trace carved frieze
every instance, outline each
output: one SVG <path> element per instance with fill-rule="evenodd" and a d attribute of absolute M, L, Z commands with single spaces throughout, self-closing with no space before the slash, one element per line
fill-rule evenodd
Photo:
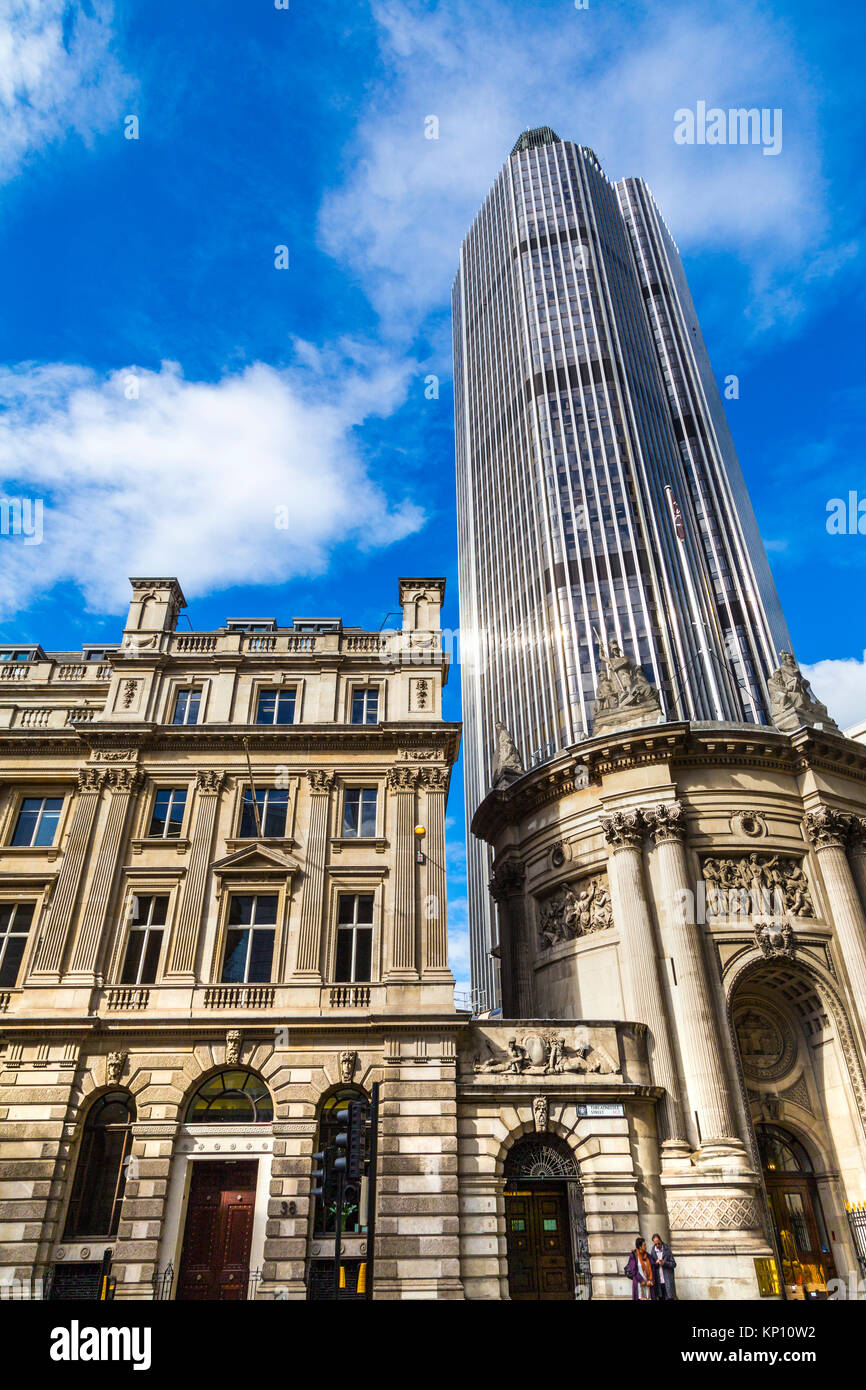
<path fill-rule="evenodd" d="M 539 938 L 545 948 L 594 932 L 610 928 L 613 924 L 612 911 L 607 876 L 602 872 L 564 886 L 539 904 L 537 926 Z"/>
<path fill-rule="evenodd" d="M 775 916 L 811 917 L 815 915 L 807 878 L 800 859 L 753 852 L 732 856 L 709 856 L 703 859 L 702 870 L 706 891 L 708 920 L 765 914 Z"/>
<path fill-rule="evenodd" d="M 555 1030 L 533 1030 L 524 1034 L 518 1043 L 516 1035 L 508 1039 L 505 1054 L 495 1049 L 488 1039 L 482 1038 L 485 1052 L 474 1059 L 475 1073 L 492 1073 L 518 1075 L 619 1074 L 619 1066 L 601 1044 L 591 1042 L 587 1032 L 578 1032 L 573 1045 L 569 1045 L 563 1035 Z"/>

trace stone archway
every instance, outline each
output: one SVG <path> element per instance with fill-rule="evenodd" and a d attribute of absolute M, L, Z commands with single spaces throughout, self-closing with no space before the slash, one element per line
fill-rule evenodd
<path fill-rule="evenodd" d="M 864 1103 L 863 1075 L 852 1031 L 838 991 L 810 963 L 785 954 L 772 959 L 754 958 L 744 963 L 729 982 L 728 1016 L 740 1066 L 745 1110 L 751 1122 L 751 1141 L 756 1167 L 762 1174 L 766 1216 L 775 1241 L 785 1297 L 797 1299 L 827 1297 L 827 1285 L 849 1257 L 844 1201 L 848 1186 L 860 1187 L 864 1156 Z M 770 1156 L 769 1133 L 789 1136 L 777 1147 L 791 1159 L 785 1166 Z M 861 1152 L 861 1167 L 848 1172 L 839 1157 L 853 1150 Z"/>
<path fill-rule="evenodd" d="M 535 1301 L 587 1299 L 591 1296 L 588 1238 L 582 1191 L 577 1164 L 568 1144 L 554 1132 L 542 1131 L 519 1138 L 508 1151 L 504 1162 L 506 1243 L 509 1295 L 512 1300 Z"/>

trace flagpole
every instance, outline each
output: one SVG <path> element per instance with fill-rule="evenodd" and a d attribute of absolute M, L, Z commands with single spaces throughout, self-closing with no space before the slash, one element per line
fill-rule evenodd
<path fill-rule="evenodd" d="M 242 738 L 247 760 L 251 793 L 252 803 L 255 822 L 257 833 L 257 838 L 262 839 L 262 831 L 260 815 L 257 800 L 250 757 L 248 742 L 247 738 Z"/>

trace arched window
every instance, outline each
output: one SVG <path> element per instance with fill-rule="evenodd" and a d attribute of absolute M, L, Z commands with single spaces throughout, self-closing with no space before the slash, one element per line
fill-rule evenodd
<path fill-rule="evenodd" d="M 135 1108 L 133 1098 L 125 1091 L 113 1091 L 102 1096 L 92 1107 L 86 1119 L 63 1240 L 112 1238 L 117 1232 L 126 1177 L 126 1169 L 131 1143 L 131 1127 L 135 1119 Z"/>
<path fill-rule="evenodd" d="M 755 1128 L 762 1168 L 768 1172 L 812 1173 L 812 1165 L 804 1147 L 796 1138 L 787 1131 L 779 1127 L 767 1124 L 757 1124 Z"/>
<path fill-rule="evenodd" d="M 323 1151 L 333 1145 L 337 1134 L 343 1126 L 337 1119 L 337 1112 L 352 1101 L 369 1099 L 362 1089 L 355 1087 L 343 1087 L 328 1097 L 320 1110 L 317 1151 Z M 319 1235 L 333 1234 L 336 1230 L 337 1212 L 337 1195 L 335 1190 L 316 1198 L 314 1220 L 315 1233 Z M 359 1219 L 360 1191 L 355 1187 L 347 1187 L 344 1191 L 342 1231 L 357 1233 L 365 1229 Z M 369 1130 L 365 1136 L 365 1152 L 369 1154 Z"/>
<path fill-rule="evenodd" d="M 189 1105 L 186 1116 L 187 1123 L 265 1123 L 273 1120 L 273 1103 L 267 1087 L 259 1077 L 249 1071 L 235 1069 L 220 1072 L 211 1077 L 196 1092 Z"/>

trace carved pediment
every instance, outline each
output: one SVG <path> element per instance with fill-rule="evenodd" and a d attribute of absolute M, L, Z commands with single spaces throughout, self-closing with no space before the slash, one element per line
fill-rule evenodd
<path fill-rule="evenodd" d="M 254 840 L 247 845 L 215 862 L 212 867 L 215 874 L 219 876 L 232 874 L 263 873 L 286 876 L 299 871 L 299 864 L 283 851 L 262 840 Z"/>

